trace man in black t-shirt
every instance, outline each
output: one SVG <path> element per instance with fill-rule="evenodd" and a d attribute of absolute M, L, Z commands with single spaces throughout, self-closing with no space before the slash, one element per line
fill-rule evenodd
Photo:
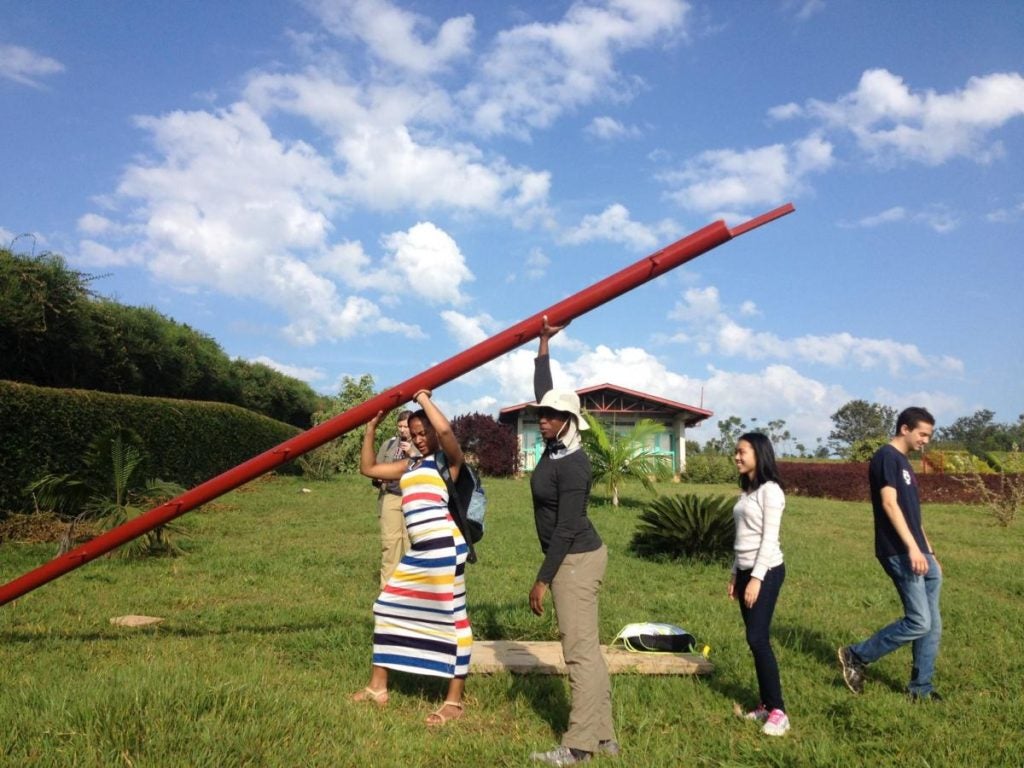
<path fill-rule="evenodd" d="M 917 480 L 907 456 L 911 450 L 919 450 L 928 443 L 934 430 L 934 419 L 925 408 L 912 407 L 903 411 L 897 419 L 896 434 L 889 444 L 879 449 L 870 462 L 869 474 L 875 533 L 875 553 L 887 575 L 892 579 L 904 607 L 904 617 L 881 629 L 863 642 L 838 648 L 838 655 L 845 683 L 855 694 L 863 690 L 864 666 L 907 644 L 912 644 L 913 663 L 908 692 L 913 701 L 940 700 L 931 683 L 941 635 L 941 618 L 939 610 L 942 571 L 923 528 Z"/>

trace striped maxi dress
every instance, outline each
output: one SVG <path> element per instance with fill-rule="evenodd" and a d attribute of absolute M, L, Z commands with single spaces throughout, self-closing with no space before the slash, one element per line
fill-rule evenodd
<path fill-rule="evenodd" d="M 467 613 L 464 575 L 468 546 L 448 510 L 448 494 L 446 484 L 438 472 L 434 455 L 429 455 L 400 478 L 403 513 L 411 545 L 374 604 L 373 664 L 393 670 L 447 678 L 467 677 L 472 644 L 472 633 Z"/>

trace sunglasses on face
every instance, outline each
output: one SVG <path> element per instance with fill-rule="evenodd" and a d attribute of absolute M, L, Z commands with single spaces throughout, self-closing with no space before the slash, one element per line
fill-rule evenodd
<path fill-rule="evenodd" d="M 537 414 L 539 419 L 554 420 L 554 419 L 566 421 L 567 414 L 549 407 L 542 407 L 537 409 Z"/>

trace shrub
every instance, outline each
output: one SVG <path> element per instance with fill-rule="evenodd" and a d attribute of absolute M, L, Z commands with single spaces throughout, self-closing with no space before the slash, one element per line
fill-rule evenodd
<path fill-rule="evenodd" d="M 856 441 L 849 449 L 848 460 L 855 462 L 866 462 L 870 460 L 878 449 L 889 443 L 889 437 L 875 437 L 873 438 L 867 438 Z"/>
<path fill-rule="evenodd" d="M 867 468 L 867 462 L 833 462 L 823 463 L 801 462 L 779 462 L 779 470 L 787 492 L 795 495 L 853 501 L 869 500 Z"/>
<path fill-rule="evenodd" d="M 685 471 L 682 476 L 684 481 L 696 484 L 712 484 L 733 483 L 737 481 L 738 474 L 734 463 L 730 457 L 717 454 L 701 454 L 694 456 L 688 456 Z"/>
<path fill-rule="evenodd" d="M 688 558 L 704 560 L 727 559 L 732 554 L 735 531 L 733 515 L 734 500 L 724 496 L 702 497 L 695 494 L 662 496 L 648 504 L 640 514 L 638 527 L 629 547 L 640 556 L 671 559 Z"/>
<path fill-rule="evenodd" d="M 479 413 L 472 413 L 455 417 L 451 422 L 452 429 L 469 461 L 485 476 L 500 477 L 514 476 L 518 470 L 519 453 L 517 440 L 514 430 L 508 425 L 501 424 L 491 416 Z"/>
<path fill-rule="evenodd" d="M 794 495 L 852 501 L 870 502 L 870 493 L 867 463 L 832 462 L 826 463 L 780 462 L 779 469 L 788 493 Z M 921 502 L 929 503 L 979 504 L 986 501 L 985 494 L 981 493 L 976 484 L 965 484 L 963 475 L 929 473 L 925 467 L 917 475 Z M 990 491 L 1000 493 L 1003 487 L 1000 475 L 990 473 L 980 475 L 980 483 Z"/>
<path fill-rule="evenodd" d="M 185 489 L 180 486 L 157 479 L 147 479 L 145 472 L 146 461 L 138 434 L 120 427 L 114 427 L 100 435 L 90 446 L 84 457 L 79 471 L 73 474 L 47 475 L 32 484 L 29 490 L 44 510 L 51 510 L 71 518 L 69 527 L 61 543 L 59 554 L 65 554 L 73 545 L 76 524 L 85 520 L 95 520 L 102 531 L 110 530 L 138 517 L 146 511 L 183 493 Z M 117 556 L 128 557 L 156 554 L 176 555 L 181 552 L 174 539 L 181 531 L 173 524 L 162 524 L 116 549 Z"/>
<path fill-rule="evenodd" d="M 989 474 L 993 472 L 992 468 L 985 462 L 965 450 L 933 450 L 926 453 L 922 458 L 923 467 L 928 471 L 949 474 L 961 474 L 970 473 Z"/>
<path fill-rule="evenodd" d="M 997 472 L 1024 473 L 1024 452 L 1018 451 L 993 451 L 985 454 L 985 459 Z"/>
<path fill-rule="evenodd" d="M 45 474 L 60 475 L 75 472 L 94 437 L 116 425 L 138 433 L 148 459 L 148 475 L 191 487 L 241 463 L 298 434 L 301 430 L 231 405 L 112 394 L 93 391 L 57 389 L 0 381 L 0 423 L 5 437 L 0 445 L 0 511 L 28 511 L 34 507 L 25 487 Z"/>

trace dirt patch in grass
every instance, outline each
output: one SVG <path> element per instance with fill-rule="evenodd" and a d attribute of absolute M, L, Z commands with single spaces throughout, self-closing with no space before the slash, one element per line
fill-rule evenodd
<path fill-rule="evenodd" d="M 0 522 L 0 543 L 10 542 L 27 543 L 25 544 L 59 542 L 68 530 L 69 523 L 50 512 L 38 512 L 27 514 L 11 514 Z M 79 522 L 75 527 L 75 541 L 85 541 L 98 535 L 99 531 L 92 524 Z"/>

